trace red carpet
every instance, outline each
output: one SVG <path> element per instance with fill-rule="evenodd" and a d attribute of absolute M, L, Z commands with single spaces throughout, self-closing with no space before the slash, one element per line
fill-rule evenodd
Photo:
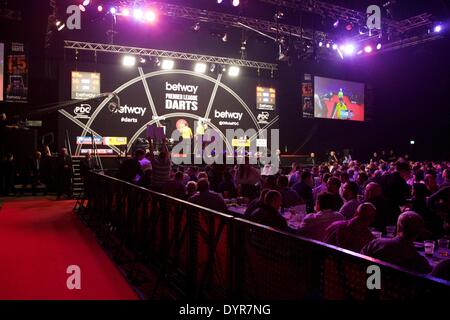
<path fill-rule="evenodd" d="M 97 299 L 101 300 L 118 299 L 138 299 L 137 295 L 128 284 L 125 279 L 95 240 L 94 236 L 72 212 L 74 201 L 58 201 L 41 198 L 5 202 L 0 212 L 0 299 Z M 66 272 L 68 265 L 78 265 L 81 270 L 81 290 L 68 290 L 66 283 L 69 276 Z"/>

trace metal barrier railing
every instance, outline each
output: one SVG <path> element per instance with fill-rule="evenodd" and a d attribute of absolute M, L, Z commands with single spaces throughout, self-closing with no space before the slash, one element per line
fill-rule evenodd
<path fill-rule="evenodd" d="M 86 191 L 88 199 L 88 209 L 84 218 L 102 241 L 103 245 L 126 271 L 130 281 L 136 284 L 146 282 L 146 288 L 150 288 L 148 298 L 197 299 L 280 299 L 286 300 L 311 299 L 406 299 L 422 297 L 447 296 L 450 292 L 450 283 L 430 276 L 413 273 L 398 267 L 342 249 L 282 232 L 162 194 L 151 191 L 100 173 L 90 172 L 86 179 Z M 369 290 L 366 284 L 368 276 L 367 267 L 376 264 L 381 269 L 381 290 Z M 144 277 L 142 267 L 147 271 Z"/>

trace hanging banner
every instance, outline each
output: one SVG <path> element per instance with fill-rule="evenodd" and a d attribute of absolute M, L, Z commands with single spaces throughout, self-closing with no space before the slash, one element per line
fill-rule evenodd
<path fill-rule="evenodd" d="M 28 65 L 27 56 L 24 48 L 24 44 L 20 43 L 11 43 L 9 50 L 7 51 L 6 62 L 6 70 L 5 79 L 6 84 L 5 101 L 12 102 L 19 102 L 24 103 L 28 102 Z"/>

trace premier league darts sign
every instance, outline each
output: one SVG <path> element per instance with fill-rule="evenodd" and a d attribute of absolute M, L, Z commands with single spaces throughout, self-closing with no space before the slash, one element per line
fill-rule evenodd
<path fill-rule="evenodd" d="M 278 128 L 278 117 L 275 101 L 276 89 L 271 85 L 271 81 L 242 76 L 238 78 L 231 78 L 224 74 L 207 75 L 187 70 L 166 70 L 146 71 L 140 67 L 132 70 L 117 66 L 96 65 L 94 70 L 99 74 L 94 79 L 108 79 L 108 83 L 101 83 L 101 92 L 113 92 L 120 97 L 120 105 L 111 112 L 109 106 L 112 96 L 90 102 L 80 101 L 80 105 L 62 110 L 60 127 L 69 130 L 75 155 L 86 153 L 93 146 L 76 143 L 89 136 L 126 138 L 126 150 L 130 151 L 139 138 L 146 138 L 147 126 L 163 127 L 167 138 L 171 139 L 171 133 L 179 131 L 181 138 L 196 140 L 200 136 L 205 136 L 210 129 L 225 143 L 224 150 L 233 152 L 233 138 L 227 139 L 227 131 L 236 132 L 234 138 L 270 147 L 270 136 L 267 131 Z M 97 146 L 106 154 L 123 153 L 124 150 L 113 144 Z M 64 88 L 63 93 L 72 86 L 68 83 L 63 83 Z M 66 66 L 65 74 L 71 75 L 71 66 Z M 78 72 L 89 72 L 91 67 L 87 66 Z M 257 85 L 266 82 L 265 86 Z M 68 99 L 65 95 L 61 100 Z M 82 92 L 76 94 L 83 96 Z"/>

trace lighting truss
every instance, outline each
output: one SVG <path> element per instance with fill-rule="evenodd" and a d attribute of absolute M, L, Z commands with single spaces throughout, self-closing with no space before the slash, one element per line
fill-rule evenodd
<path fill-rule="evenodd" d="M 50 0 L 49 3 L 49 7 L 50 7 L 47 25 L 45 39 L 45 47 L 46 49 L 50 48 L 51 44 L 51 41 L 53 34 L 57 17 L 57 7 L 56 0 Z"/>
<path fill-rule="evenodd" d="M 379 54 L 380 54 L 388 52 L 413 46 L 440 39 L 441 39 L 445 36 L 438 34 L 428 34 L 424 35 L 414 36 L 406 39 L 402 39 L 394 42 L 384 44 L 383 46 L 383 50 L 375 52 Z"/>
<path fill-rule="evenodd" d="M 259 1 L 280 6 L 297 9 L 302 11 L 314 13 L 319 15 L 349 22 L 355 24 L 359 24 L 367 20 L 367 15 L 365 12 L 361 12 L 322 1 L 306 0 L 259 0 Z M 432 14 L 424 13 L 401 21 L 397 21 L 385 18 L 382 19 L 382 24 L 386 27 L 388 27 L 397 32 L 402 33 L 413 29 L 419 27 L 432 24 L 431 18 Z"/>
<path fill-rule="evenodd" d="M 182 18 L 199 22 L 210 23 L 214 23 L 238 28 L 242 28 L 242 23 L 259 31 L 272 34 L 279 34 L 288 35 L 309 40 L 312 40 L 318 37 L 326 38 L 326 34 L 325 33 L 308 29 L 304 29 L 298 26 L 283 24 L 272 21 L 257 19 L 241 16 L 188 7 L 173 4 L 151 1 L 142 1 L 139 5 L 148 5 L 157 10 L 159 15 L 177 18 Z M 121 5 L 126 6 L 133 6 L 135 1 L 120 1 Z"/>
<path fill-rule="evenodd" d="M 116 45 L 72 41 L 67 40 L 64 43 L 64 48 L 79 51 L 87 51 L 111 53 L 126 54 L 141 56 L 149 56 L 161 58 L 166 58 L 182 60 L 217 64 L 222 65 L 230 65 L 242 67 L 270 70 L 274 71 L 277 70 L 277 64 L 247 60 L 236 59 L 230 58 L 196 54 L 170 51 L 154 49 L 131 47 Z"/>

